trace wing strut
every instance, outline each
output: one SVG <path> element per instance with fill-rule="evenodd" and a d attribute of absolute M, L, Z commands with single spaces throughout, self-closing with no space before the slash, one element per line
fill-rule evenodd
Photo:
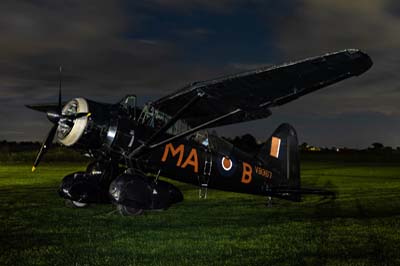
<path fill-rule="evenodd" d="M 180 134 L 164 140 L 158 143 L 149 146 L 150 149 L 156 148 L 163 145 L 167 143 L 175 140 L 189 135 L 204 128 L 211 126 L 211 125 L 229 117 L 243 111 L 242 109 L 238 108 L 238 109 L 209 121 L 198 126 L 194 128 L 188 130 Z"/>
<path fill-rule="evenodd" d="M 131 158 L 137 155 L 142 152 L 146 149 L 150 147 L 151 148 L 150 144 L 174 125 L 180 118 L 184 111 L 185 111 L 197 103 L 197 101 L 204 97 L 205 93 L 201 91 L 197 91 L 199 92 L 188 102 L 180 109 L 179 109 L 173 117 L 161 128 L 155 133 L 144 143 L 140 146 L 131 152 L 128 157 Z"/>
<path fill-rule="evenodd" d="M 220 121 L 236 114 L 243 111 L 242 109 L 238 108 L 233 111 L 218 117 L 214 119 L 204 123 L 194 128 L 192 128 L 182 133 L 169 138 L 161 141 L 155 144 L 151 145 L 147 144 L 145 147 L 145 143 L 130 153 L 128 157 L 130 159 L 134 156 L 138 155 L 139 153 L 144 151 L 144 149 L 152 149 L 157 148 L 167 143 L 175 140 L 189 135 L 204 128 L 211 126 L 211 125 Z"/>

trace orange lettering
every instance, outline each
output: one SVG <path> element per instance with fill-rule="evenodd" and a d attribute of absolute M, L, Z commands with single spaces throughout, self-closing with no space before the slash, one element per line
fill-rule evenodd
<path fill-rule="evenodd" d="M 243 169 L 241 182 L 247 184 L 249 184 L 251 182 L 252 178 L 252 168 L 250 164 L 243 162 Z"/>
<path fill-rule="evenodd" d="M 256 166 L 255 168 L 255 172 L 260 175 L 267 178 L 272 178 L 272 172 L 266 169 L 259 167 Z"/>
<path fill-rule="evenodd" d="M 198 160 L 197 151 L 194 149 L 192 149 L 189 155 L 184 163 L 181 167 L 184 168 L 188 165 L 192 165 L 194 168 L 194 172 L 197 173 L 198 173 Z"/>
<path fill-rule="evenodd" d="M 163 156 L 161 160 L 163 162 L 165 162 L 167 159 L 169 152 L 170 151 L 172 155 L 172 157 L 175 157 L 179 152 L 179 158 L 177 162 L 177 166 L 180 166 L 182 162 L 183 158 L 184 150 L 184 145 L 182 144 L 179 145 L 178 148 L 175 149 L 171 143 L 170 143 L 166 145 L 165 148 Z M 197 160 L 197 157 L 196 158 Z"/>

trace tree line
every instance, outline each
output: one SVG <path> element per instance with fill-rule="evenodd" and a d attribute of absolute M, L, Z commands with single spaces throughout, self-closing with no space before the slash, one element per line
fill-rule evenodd
<path fill-rule="evenodd" d="M 344 152 L 355 151 L 374 152 L 372 151 L 381 152 L 400 152 L 400 146 L 394 148 L 389 146 L 385 146 L 384 144 L 377 142 L 372 143 L 370 146 L 362 149 L 358 149 L 343 147 L 319 147 L 311 145 L 305 142 L 304 142 L 299 146 L 299 150 L 303 152 L 326 152 L 330 151 L 335 152 L 341 151 Z M 37 151 L 41 148 L 41 143 L 37 141 L 25 141 L 19 142 L 2 140 L 0 143 L 0 152 L 18 152 L 33 151 Z M 251 152 L 259 149 L 265 142 L 258 141 L 255 137 L 250 134 L 246 134 L 241 136 L 237 136 L 232 138 L 226 137 L 222 137 L 226 140 L 232 143 L 236 147 L 244 151 Z M 57 148 L 61 149 L 66 148 L 61 145 L 56 143 L 53 145 Z"/>

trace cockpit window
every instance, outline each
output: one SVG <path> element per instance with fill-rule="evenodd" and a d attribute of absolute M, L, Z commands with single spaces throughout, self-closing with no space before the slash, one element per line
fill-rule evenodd
<path fill-rule="evenodd" d="M 160 128 L 169 121 L 172 117 L 154 108 L 151 104 L 146 104 L 143 108 L 138 120 L 139 123 L 155 128 Z M 190 129 L 190 126 L 182 120 L 178 120 L 167 132 L 168 133 L 174 135 L 181 133 Z"/>
<path fill-rule="evenodd" d="M 223 153 L 227 155 L 230 155 L 232 151 L 234 146 L 229 142 L 217 136 L 216 133 L 210 133 L 207 131 L 200 131 L 195 133 L 195 134 L 191 136 L 191 139 L 199 144 L 203 145 L 203 146 L 212 151 L 222 152 Z"/>
<path fill-rule="evenodd" d="M 124 111 L 132 118 L 136 119 L 137 98 L 136 95 L 128 95 L 122 99 L 120 103 L 121 106 Z"/>
<path fill-rule="evenodd" d="M 194 141 L 202 145 L 207 148 L 209 148 L 209 144 L 208 133 L 207 131 L 199 131 L 194 134 L 192 138 L 193 140 Z"/>
<path fill-rule="evenodd" d="M 209 145 L 211 150 L 213 151 L 217 151 L 226 155 L 230 155 L 232 153 L 234 146 L 229 142 L 213 134 L 209 134 L 208 137 Z"/>

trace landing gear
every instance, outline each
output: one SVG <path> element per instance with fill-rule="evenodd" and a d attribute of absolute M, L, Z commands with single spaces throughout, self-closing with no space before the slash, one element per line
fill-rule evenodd
<path fill-rule="evenodd" d="M 118 204 L 116 206 L 119 213 L 123 216 L 138 216 L 143 214 L 144 212 L 144 210 L 140 208 L 136 208 L 127 206 L 126 205 Z"/>
<path fill-rule="evenodd" d="M 269 208 L 273 207 L 272 206 L 272 198 L 273 197 L 269 196 L 268 195 L 267 200 L 266 206 Z"/>
<path fill-rule="evenodd" d="M 118 165 L 107 162 L 96 161 L 89 164 L 85 172 L 76 172 L 64 177 L 58 191 L 59 195 L 66 200 L 66 205 L 70 207 L 79 208 L 87 207 L 91 203 L 109 203 L 110 201 L 108 193 L 108 189 L 112 179 L 119 174 L 121 170 Z"/>
<path fill-rule="evenodd" d="M 126 216 L 128 215 L 135 216 L 142 214 L 146 210 L 164 210 L 168 208 L 173 204 L 183 200 L 183 194 L 173 185 L 161 180 L 155 180 L 138 171 L 131 170 L 121 175 L 111 182 L 109 189 L 109 194 L 111 201 L 117 208 L 120 214 Z"/>

